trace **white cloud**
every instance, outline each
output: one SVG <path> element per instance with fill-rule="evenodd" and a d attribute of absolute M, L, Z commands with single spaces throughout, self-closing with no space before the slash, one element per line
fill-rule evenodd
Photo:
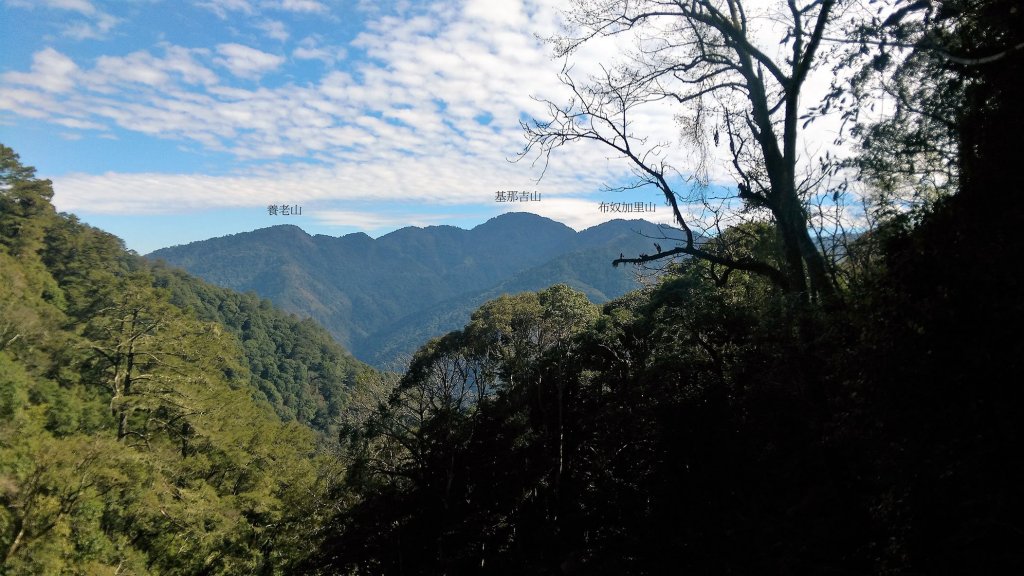
<path fill-rule="evenodd" d="M 197 58 L 207 56 L 209 51 L 198 49 L 189 49 L 172 45 L 164 46 L 165 55 L 161 62 L 162 67 L 166 72 L 178 74 L 185 83 L 192 84 L 212 85 L 218 82 L 217 76 L 200 62 Z"/>
<path fill-rule="evenodd" d="M 282 42 L 286 41 L 290 35 L 287 28 L 283 22 L 275 20 L 265 20 L 255 24 L 256 28 L 264 32 L 267 37 Z"/>
<path fill-rule="evenodd" d="M 43 8 L 67 10 L 80 13 L 86 15 L 91 15 L 97 12 L 95 7 L 89 0 L 7 0 L 9 5 L 21 8 Z"/>
<path fill-rule="evenodd" d="M 464 12 L 467 19 L 488 21 L 497 24 L 504 24 L 516 26 L 520 26 L 527 23 L 522 3 L 517 0 L 504 0 L 498 3 L 491 0 L 466 0 Z"/>
<path fill-rule="evenodd" d="M 244 14 L 252 14 L 254 10 L 252 6 L 248 0 L 205 0 L 195 2 L 196 5 L 212 12 L 222 19 L 226 19 L 233 12 L 240 12 Z"/>
<path fill-rule="evenodd" d="M 373 231 L 385 229 L 393 229 L 408 226 L 417 226 L 422 227 L 439 224 L 450 221 L 459 216 L 455 214 L 420 214 L 413 212 L 405 212 L 394 214 L 390 214 L 377 210 L 372 212 L 352 210 L 317 210 L 309 213 L 320 225 L 340 227 L 350 227 L 365 231 Z"/>
<path fill-rule="evenodd" d="M 317 60 L 322 61 L 327 67 L 333 67 L 335 63 L 346 58 L 347 54 L 347 50 L 343 47 L 339 46 L 323 45 L 320 39 L 316 37 L 310 36 L 303 39 L 292 52 L 292 57 L 301 60 Z"/>
<path fill-rule="evenodd" d="M 96 8 L 93 3 L 87 0 L 8 0 L 9 6 L 27 9 L 40 9 L 61 10 L 78 14 L 85 19 L 63 23 L 61 28 L 64 36 L 77 40 L 92 39 L 103 39 L 122 20 Z"/>
<path fill-rule="evenodd" d="M 253 0 L 195 0 L 195 5 L 211 11 L 222 19 L 226 19 L 235 12 L 251 16 L 257 14 L 261 9 L 265 9 L 296 13 L 317 14 L 326 14 L 331 11 L 324 3 L 314 0 L 264 0 L 257 2 Z"/>
<path fill-rule="evenodd" d="M 67 56 L 52 48 L 46 48 L 34 54 L 30 72 L 9 72 L 2 75 L 3 80 L 10 83 L 37 88 L 49 92 L 66 92 L 75 86 L 75 79 L 79 72 L 77 65 Z"/>
<path fill-rule="evenodd" d="M 55 202 L 61 210 L 114 214 L 137 213 L 145 214 L 172 213 L 196 209 L 251 207 L 287 201 L 301 203 L 341 201 L 395 206 L 414 214 L 418 205 L 440 205 L 483 204 L 503 208 L 494 202 L 496 190 L 539 190 L 544 200 L 528 208 L 542 210 L 561 207 L 560 198 L 568 194 L 579 195 L 592 192 L 608 174 L 602 171 L 583 179 L 574 174 L 560 173 L 538 185 L 524 173 L 523 167 L 506 163 L 497 164 L 486 158 L 465 158 L 455 152 L 438 151 L 436 155 L 411 159 L 398 153 L 355 155 L 352 161 L 331 166 L 305 165 L 288 165 L 249 169 L 245 175 L 220 176 L 149 173 L 140 174 L 108 173 L 100 175 L 74 174 L 57 178 Z M 588 211 L 596 212 L 597 204 L 592 202 Z"/>
<path fill-rule="evenodd" d="M 123 57 L 114 57 L 104 56 L 99 58 L 91 75 L 94 81 L 106 84 L 124 82 L 132 82 L 154 86 L 165 85 L 169 79 L 168 74 L 160 67 L 157 59 L 147 52 L 136 52 Z"/>
<path fill-rule="evenodd" d="M 55 123 L 69 128 L 95 130 L 104 130 L 107 128 L 103 125 L 98 123 L 85 121 L 73 118 L 56 118 L 51 121 Z"/>
<path fill-rule="evenodd" d="M 67 24 L 64 29 L 64 34 L 69 37 L 78 40 L 92 39 L 95 40 L 107 38 L 108 33 L 122 20 L 109 14 L 101 13 L 96 16 L 92 21 L 83 21 Z"/>
<path fill-rule="evenodd" d="M 270 7 L 285 11 L 305 13 L 329 13 L 328 7 L 319 1 L 311 0 L 280 0 L 278 1 L 269 3 Z"/>
<path fill-rule="evenodd" d="M 138 51 L 122 56 L 102 56 L 97 59 L 94 67 L 83 75 L 88 86 L 93 89 L 108 94 L 122 92 L 129 89 L 132 84 L 139 84 L 154 87 L 166 86 L 179 80 L 189 85 L 212 85 L 218 82 L 217 76 L 197 59 L 208 55 L 207 50 L 189 49 L 172 45 L 164 45 L 164 57 L 156 56 L 148 52 Z"/>
<path fill-rule="evenodd" d="M 278 68 L 284 61 L 283 57 L 265 52 L 246 46 L 234 43 L 220 44 L 215 48 L 222 57 L 218 59 L 217 63 L 225 67 L 235 76 L 247 79 L 257 79 L 264 74 Z"/>

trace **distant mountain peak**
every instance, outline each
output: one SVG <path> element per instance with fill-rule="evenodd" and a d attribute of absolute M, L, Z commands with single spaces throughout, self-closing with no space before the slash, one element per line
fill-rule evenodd
<path fill-rule="evenodd" d="M 537 223 L 548 222 L 565 225 L 552 219 L 530 212 L 506 212 L 493 217 L 476 227 L 485 226 L 498 223 L 504 224 L 511 223 L 535 222 Z"/>
<path fill-rule="evenodd" d="M 497 231 L 516 231 L 528 233 L 535 231 L 540 231 L 569 234 L 575 234 L 575 230 L 564 224 L 555 220 L 529 212 L 509 212 L 494 217 L 475 227 L 471 231 L 475 236 L 484 233 L 493 233 Z"/>
<path fill-rule="evenodd" d="M 308 234 L 296 225 L 285 224 L 157 251 L 149 256 L 181 267 L 216 284 L 242 291 L 254 291 L 290 312 L 315 318 L 357 356 L 384 367 L 397 355 L 409 354 L 428 339 L 464 325 L 475 307 L 500 294 L 542 289 L 563 282 L 582 290 L 597 302 L 614 298 L 638 286 L 631 270 L 610 266 L 617 254 L 651 253 L 651 238 L 662 238 L 656 224 L 640 220 L 614 220 L 578 232 L 560 222 L 533 213 L 511 212 L 496 216 L 469 230 L 451 226 L 405 227 L 375 239 L 361 232 L 338 237 Z"/>
<path fill-rule="evenodd" d="M 509 211 L 495 216 L 487 221 L 506 220 L 533 220 L 537 221 L 546 220 L 550 220 L 552 219 L 530 212 Z"/>
<path fill-rule="evenodd" d="M 291 224 L 280 224 L 257 229 L 251 232 L 254 234 L 300 234 L 308 237 L 309 235 L 306 231 L 297 225 Z"/>

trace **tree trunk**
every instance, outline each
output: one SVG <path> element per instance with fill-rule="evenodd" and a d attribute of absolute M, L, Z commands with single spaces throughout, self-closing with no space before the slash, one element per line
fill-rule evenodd
<path fill-rule="evenodd" d="M 9 548 L 6 555 L 4 559 L 4 564 L 13 556 L 18 549 L 23 539 L 25 532 L 24 522 L 22 521 L 16 536 Z"/>
<path fill-rule="evenodd" d="M 773 163 L 766 163 L 773 189 L 769 205 L 775 217 L 778 230 L 782 239 L 783 251 L 790 283 L 789 290 L 805 302 L 815 299 L 830 303 L 835 297 L 834 287 L 830 280 L 823 256 L 811 238 L 806 213 L 796 192 L 793 178 L 794 170 L 791 162 L 781 159 Z"/>

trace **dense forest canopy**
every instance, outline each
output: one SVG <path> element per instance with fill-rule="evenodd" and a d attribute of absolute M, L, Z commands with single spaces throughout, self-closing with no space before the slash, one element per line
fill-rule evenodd
<path fill-rule="evenodd" d="M 279 573 L 310 552 L 306 544 L 333 503 L 324 499 L 343 469 L 335 449 L 337 429 L 357 417 L 352 397 L 373 393 L 382 377 L 353 359 L 318 326 L 274 309 L 267 301 L 217 288 L 127 252 L 119 239 L 53 210 L 51 183 L 37 178 L 9 147 L 0 148 L 0 488 L 0 572 L 7 574 L 232 574 Z"/>
<path fill-rule="evenodd" d="M 0 572 L 7 574 L 1007 574 L 1023 572 L 1024 416 L 1021 276 L 1013 262 L 1023 248 L 1024 198 L 1018 164 L 1024 124 L 1024 11 L 1014 0 L 893 2 L 846 30 L 850 51 L 835 53 L 836 81 L 826 103 L 845 113 L 857 156 L 844 164 L 875 201 L 870 228 L 844 245 L 824 287 L 789 218 L 803 213 L 802 229 L 811 230 L 806 204 L 781 218 L 783 197 L 742 178 L 759 216 L 723 230 L 668 268 L 656 284 L 598 307 L 567 285 L 500 297 L 477 308 L 466 327 L 423 344 L 400 379 L 378 374 L 354 361 L 315 324 L 276 311 L 265 301 L 213 287 L 127 252 L 117 239 L 52 209 L 52 188 L 7 147 L 0 150 Z M 580 3 L 579 10 L 660 7 L 701 24 L 687 29 L 700 45 L 737 49 L 738 1 Z M 788 6 L 795 19 L 814 18 L 846 4 L 824 0 Z M 881 91 L 898 104 L 892 118 L 868 118 L 859 114 Z M 632 24 L 630 13 L 599 12 L 591 23 Z M 755 139 L 790 116 L 746 127 Z"/>

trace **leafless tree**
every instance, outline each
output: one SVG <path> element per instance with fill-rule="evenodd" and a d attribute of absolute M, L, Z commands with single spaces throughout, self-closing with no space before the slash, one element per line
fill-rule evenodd
<path fill-rule="evenodd" d="M 822 41 L 840 8 L 841 0 L 784 0 L 755 18 L 742 0 L 576 0 L 566 15 L 570 26 L 565 35 L 552 39 L 556 56 L 568 59 L 582 46 L 602 36 L 629 36 L 635 43 L 616 64 L 602 63 L 601 73 L 582 81 L 573 76 L 573 68 L 567 64 L 559 77 L 572 94 L 565 104 L 547 100 L 548 118 L 522 123 L 528 143 L 521 154 L 549 162 L 552 150 L 579 141 L 594 141 L 611 148 L 630 163 L 637 181 L 629 187 L 652 185 L 663 194 L 683 235 L 675 248 L 635 258 L 619 258 L 615 263 L 638 263 L 685 254 L 721 266 L 760 274 L 802 300 L 834 300 L 836 290 L 828 263 L 812 237 L 811 197 L 821 192 L 823 173 L 806 174 L 807 158 L 798 151 L 804 111 L 799 100 L 810 72 L 819 64 Z M 670 163 L 667 144 L 634 132 L 634 120 L 642 108 L 669 104 L 677 107 L 681 138 L 691 146 L 690 178 L 706 184 L 713 147 L 728 146 L 728 170 L 736 179 L 736 192 L 731 201 L 717 203 L 701 197 L 695 202 L 713 208 L 714 228 L 736 214 L 770 220 L 780 239 L 782 265 L 753 257 L 706 250 L 700 244 L 699 225 L 680 207 L 693 198 L 680 192 L 681 172 Z M 769 29 L 781 32 L 777 56 L 765 47 L 760 34 Z"/>

